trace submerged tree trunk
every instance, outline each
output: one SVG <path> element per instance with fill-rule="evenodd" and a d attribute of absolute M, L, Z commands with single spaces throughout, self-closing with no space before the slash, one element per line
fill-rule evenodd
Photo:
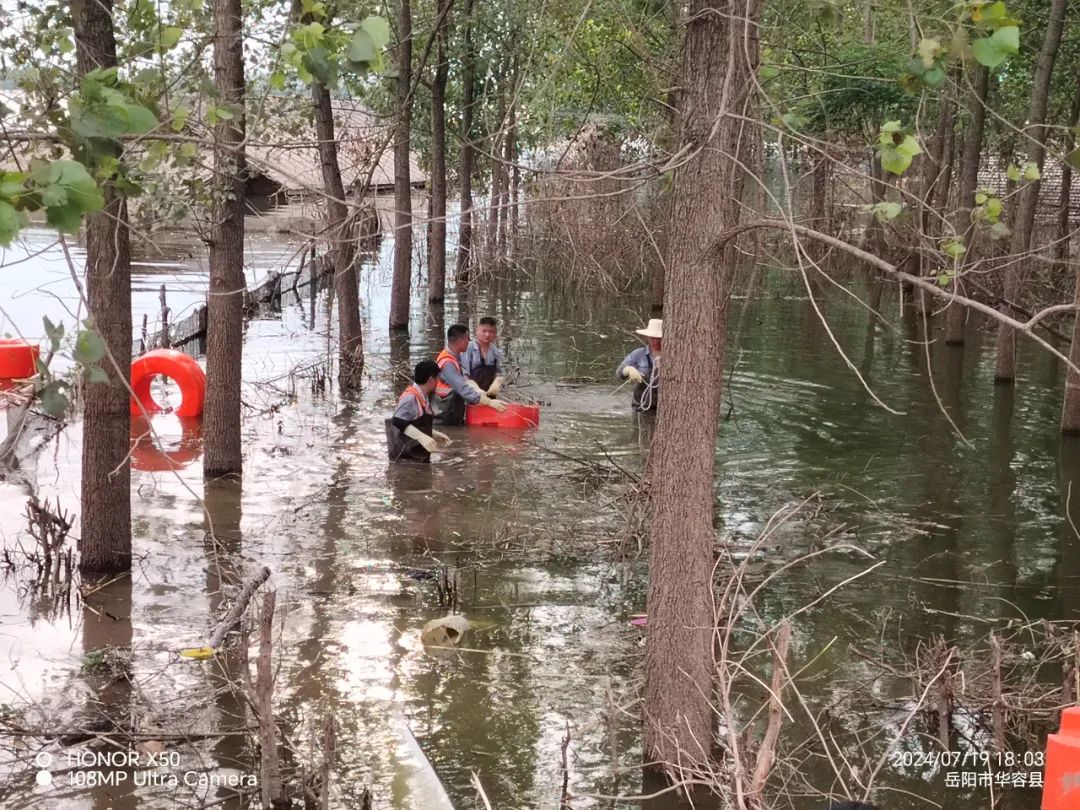
<path fill-rule="evenodd" d="M 968 250 L 961 271 L 961 275 L 967 268 L 974 251 L 971 236 L 974 232 L 971 213 L 977 188 L 985 126 L 986 106 L 989 89 L 989 69 L 982 65 L 975 65 L 974 92 L 970 97 L 968 110 L 970 119 L 966 127 L 957 200 L 953 223 L 954 234 L 963 238 Z M 946 343 L 950 345 L 963 345 L 968 309 L 953 303 L 946 312 Z M 963 283 L 962 279 L 952 281 L 951 290 L 958 294 L 962 293 Z"/>
<path fill-rule="evenodd" d="M 1035 69 L 1026 129 L 1027 159 L 1042 169 L 1045 155 L 1046 129 L 1045 125 L 1052 73 L 1061 41 L 1067 0 L 1051 0 L 1046 31 Z M 1014 312 L 1008 302 L 1018 303 L 1021 287 L 1021 275 L 1025 262 L 1019 258 L 1030 249 L 1038 202 L 1040 181 L 1028 182 L 1021 188 L 1010 248 L 1012 259 L 1004 270 L 1003 287 L 1005 301 L 1001 305 L 1001 312 L 1015 317 L 1018 313 Z M 1015 378 L 1015 329 L 1000 324 L 997 335 L 995 381 L 1001 383 L 1012 383 Z"/>
<path fill-rule="evenodd" d="M 131 521 L 129 452 L 131 415 L 127 379 L 131 362 L 132 328 L 130 270 L 130 245 L 126 202 L 108 182 L 104 187 L 105 208 L 87 218 L 85 286 L 89 312 L 95 328 L 104 339 L 108 354 L 101 362 L 109 381 L 86 384 L 83 396 L 84 412 L 81 469 L 81 531 L 79 539 L 80 571 L 91 574 L 123 572 L 131 568 Z M 81 77 L 98 68 L 117 66 L 111 0 L 76 0 L 70 7 L 76 44 L 77 70 Z"/>
<path fill-rule="evenodd" d="M 412 18 L 410 0 L 399 0 L 397 57 L 396 62 L 398 74 L 395 85 L 395 130 L 394 134 L 395 196 L 395 233 L 393 273 L 389 325 L 390 330 L 408 328 L 411 275 L 412 233 L 412 202 L 410 168 L 409 164 L 411 137 Z"/>
<path fill-rule="evenodd" d="M 235 110 L 231 120 L 220 120 L 214 128 L 215 150 L 214 154 L 216 195 L 209 247 L 210 278 L 207 321 L 207 386 L 203 422 L 204 455 L 203 462 L 204 477 L 209 479 L 242 473 L 241 422 L 241 386 L 243 331 L 244 253 L 245 161 L 243 141 L 245 128 L 242 11 L 240 0 L 213 0 L 215 85 L 220 98 Z"/>
<path fill-rule="evenodd" d="M 432 147 L 430 220 L 428 253 L 430 262 L 428 294 L 429 301 L 442 302 L 445 296 L 447 183 L 446 174 L 446 114 L 445 99 L 449 68 L 446 46 L 449 24 L 446 18 L 451 0 L 439 0 L 439 13 L 443 21 L 437 34 L 436 61 L 432 86 Z"/>
<path fill-rule="evenodd" d="M 670 773 L 710 758 L 712 745 L 713 609 L 712 580 L 716 534 L 713 521 L 715 444 L 726 338 L 726 317 L 733 275 L 734 249 L 729 245 L 720 256 L 709 250 L 710 240 L 738 222 L 743 178 L 738 162 L 746 155 L 754 131 L 739 118 L 753 114 L 752 79 L 757 69 L 759 4 L 753 0 L 690 0 L 680 78 L 680 110 L 678 148 L 693 157 L 677 169 L 674 178 L 669 265 L 665 299 L 665 343 L 661 363 L 663 383 L 658 422 L 652 445 L 652 520 L 648 599 L 649 624 L 645 668 L 645 760 L 659 762 Z"/>
<path fill-rule="evenodd" d="M 473 126 L 474 115 L 476 55 L 473 42 L 472 21 L 472 0 L 465 0 L 463 15 L 464 23 L 464 35 L 462 66 L 462 107 L 460 133 L 461 140 L 459 173 L 460 179 L 460 216 L 458 249 L 456 267 L 456 280 L 459 285 L 467 285 L 473 258 L 473 211 L 472 178 L 474 165 Z"/>
<path fill-rule="evenodd" d="M 324 188 L 327 197 L 328 231 L 331 242 L 330 258 L 334 271 L 335 296 L 338 304 L 339 353 L 339 387 L 343 395 L 353 395 L 361 390 L 364 363 L 363 356 L 363 340 L 357 277 L 355 266 L 356 248 L 351 231 L 339 161 L 332 105 L 328 89 L 318 82 L 312 84 L 320 164 Z"/>
<path fill-rule="evenodd" d="M 1080 376 L 1066 366 L 1066 384 L 1061 425 L 1061 432 L 1068 434 L 1080 434 Z M 1069 359 L 1071 363 L 1080 367 L 1080 314 L 1074 317 Z M 1080 308 L 1080 264 L 1074 272 L 1075 279 L 1074 286 L 1074 304 Z"/>

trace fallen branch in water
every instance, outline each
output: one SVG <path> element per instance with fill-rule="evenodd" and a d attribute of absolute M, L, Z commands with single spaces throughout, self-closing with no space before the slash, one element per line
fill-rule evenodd
<path fill-rule="evenodd" d="M 213 649 L 218 649 L 223 642 L 226 635 L 233 627 L 237 625 L 245 612 L 249 603 L 256 591 L 271 575 L 270 569 L 264 566 L 257 574 L 244 585 L 230 609 L 226 615 L 215 628 L 208 641 L 208 646 Z"/>

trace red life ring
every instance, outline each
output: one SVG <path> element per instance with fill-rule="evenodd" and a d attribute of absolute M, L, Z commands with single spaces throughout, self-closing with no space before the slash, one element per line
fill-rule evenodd
<path fill-rule="evenodd" d="M 140 415 L 131 421 L 131 468 L 142 471 L 161 472 L 182 469 L 188 466 L 201 456 L 201 421 L 197 418 L 180 418 L 181 436 L 178 442 L 173 441 L 163 446 L 156 444 L 152 435 L 150 421 Z"/>
<path fill-rule="evenodd" d="M 39 347 L 21 339 L 0 339 L 0 379 L 22 379 L 32 377 L 37 373 L 37 362 L 40 352 Z"/>
<path fill-rule="evenodd" d="M 155 349 L 135 359 L 131 367 L 131 385 L 135 395 L 130 407 L 132 417 L 142 415 L 140 405 L 149 414 L 162 412 L 162 408 L 150 395 L 150 386 L 154 377 L 161 375 L 171 378 L 179 385 L 182 395 L 181 405 L 173 412 L 180 417 L 200 417 L 204 406 L 206 382 L 205 372 L 194 358 L 179 351 L 167 349 Z"/>

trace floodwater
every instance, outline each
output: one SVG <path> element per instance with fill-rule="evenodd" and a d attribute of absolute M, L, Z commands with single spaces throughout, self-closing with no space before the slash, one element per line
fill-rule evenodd
<path fill-rule="evenodd" d="M 648 803 L 610 798 L 642 793 L 636 693 L 644 634 L 627 620 L 644 609 L 646 556 L 634 517 L 633 478 L 642 472 L 650 424 L 634 416 L 613 372 L 647 310 L 641 301 L 569 295 L 531 285 L 483 289 L 470 301 L 448 300 L 444 316 L 430 313 L 418 288 L 408 340 L 387 338 L 390 239 L 361 280 L 369 382 L 360 401 L 346 405 L 319 385 L 333 341 L 325 291 L 300 297 L 249 322 L 245 342 L 245 472 L 242 486 L 202 484 L 197 427 L 158 417 L 159 443 L 140 441 L 133 455 L 134 569 L 131 576 L 66 604 L 35 588 L 24 564 L 9 569 L 0 588 L 0 806 L 58 808 L 242 807 L 254 771 L 249 712 L 228 685 L 245 671 L 242 653 L 202 662 L 178 657 L 180 648 L 202 646 L 239 583 L 265 564 L 277 593 L 275 704 L 292 758 L 318 767 L 324 723 L 337 722 L 331 807 L 360 808 L 367 790 L 376 809 L 443 807 L 412 736 L 437 773 L 454 808 L 481 807 L 472 779 L 478 778 L 494 808 L 558 808 L 566 790 L 569 807 L 672 807 L 669 796 Z M 879 407 L 835 349 L 794 272 L 763 269 L 751 290 L 734 302 L 716 485 L 720 533 L 740 559 L 778 510 L 798 508 L 751 561 L 755 578 L 833 543 L 843 547 L 789 566 L 757 596 L 755 608 L 766 624 L 796 612 L 791 658 L 806 706 L 846 749 L 849 762 L 832 769 L 795 700 L 785 730 L 793 808 L 821 808 L 823 793 L 856 795 L 902 729 L 909 760 L 887 758 L 874 782 L 881 810 L 989 807 L 988 789 L 945 786 L 946 768 L 914 761 L 934 748 L 926 722 L 905 723 L 914 689 L 899 658 L 936 633 L 967 646 L 1010 619 L 1076 619 L 1080 548 L 1064 512 L 1071 485 L 1080 481 L 1080 449 L 1056 433 L 1063 381 L 1058 364 L 1025 348 L 1016 390 L 992 386 L 992 337 L 974 326 L 965 350 L 921 342 L 918 322 L 891 291 L 851 285 L 883 318 L 829 287 L 817 288 L 832 333 L 877 397 L 900 415 Z M 498 316 L 511 366 L 521 370 L 515 395 L 544 402 L 541 426 L 526 433 L 452 428 L 453 446 L 429 467 L 388 465 L 383 426 L 406 367 L 439 349 L 443 327 L 465 311 Z M 46 232 L 32 232 L 4 254 L 0 278 L 3 330 L 38 337 L 43 313 L 72 327 L 79 308 L 64 264 Z M 21 512 L 31 490 L 77 514 L 80 431 L 76 423 L 0 487 L 0 532 L 12 561 L 34 545 Z M 205 263 L 198 250 L 177 248 L 136 271 L 136 330 L 145 311 L 153 330 L 162 282 L 176 319 L 205 295 Z M 55 738 L 114 722 L 165 749 L 160 768 L 117 769 L 78 759 L 110 748 Z M 427 652 L 418 638 L 425 623 L 446 613 L 448 600 L 475 623 L 457 651 Z M 295 247 L 263 238 L 250 248 L 251 279 L 295 261 Z M 1037 808 L 1038 789 L 1006 789 L 1007 808 Z M 743 691 L 748 716 L 763 698 L 750 682 Z M 52 784 L 35 782 L 45 754 L 51 759 Z M 86 786 L 96 772 L 120 783 Z"/>

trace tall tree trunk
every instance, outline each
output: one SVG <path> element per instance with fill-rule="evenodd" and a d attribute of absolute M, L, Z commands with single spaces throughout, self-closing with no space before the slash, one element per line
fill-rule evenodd
<path fill-rule="evenodd" d="M 411 141 L 412 18 L 410 0 L 399 0 L 396 63 L 398 75 L 395 84 L 395 121 L 394 144 L 395 179 L 395 236 L 393 274 L 389 326 L 391 330 L 408 328 L 410 295 L 412 239 L 412 202 L 409 160 Z"/>
<path fill-rule="evenodd" d="M 431 180 L 431 211 L 429 235 L 429 255 L 430 261 L 428 299 L 433 302 L 442 302 L 445 296 L 447 183 L 446 176 L 446 120 L 445 98 L 449 68 L 446 47 L 449 24 L 446 18 L 451 0 L 439 0 L 439 14 L 444 19 L 437 34 L 436 63 L 432 85 L 432 157 Z"/>
<path fill-rule="evenodd" d="M 486 224 L 485 253 L 493 267 L 499 260 L 497 240 L 502 206 L 503 179 L 505 175 L 505 169 L 502 158 L 506 136 L 506 73 L 509 60 L 504 56 L 500 67 L 497 82 L 497 131 L 491 135 L 489 144 L 490 162 L 489 213 Z"/>
<path fill-rule="evenodd" d="M 459 173 L 460 177 L 460 216 L 456 274 L 457 283 L 463 286 L 468 284 L 473 255 L 473 209 L 472 178 L 474 167 L 473 124 L 474 117 L 476 54 L 473 41 L 472 20 L 473 0 L 465 0 L 463 15 L 464 23 L 462 70 L 462 108 L 460 132 L 461 141 Z"/>
<path fill-rule="evenodd" d="M 126 384 L 131 362 L 132 331 L 129 234 L 126 203 L 109 182 L 103 189 L 105 204 L 103 210 L 88 217 L 86 228 L 86 291 L 89 313 L 109 352 L 102 364 L 109 382 L 87 383 L 84 393 L 83 449 L 81 463 L 81 531 L 79 539 L 80 571 L 90 574 L 123 572 L 131 568 L 130 470 L 127 458 L 130 440 L 130 398 Z M 98 68 L 117 66 L 111 0 L 76 0 L 70 5 L 76 44 L 77 69 L 80 77 Z"/>
<path fill-rule="evenodd" d="M 730 245 L 719 257 L 708 249 L 712 238 L 738 222 L 743 178 L 739 162 L 748 152 L 747 140 L 757 135 L 739 117 L 753 114 L 752 79 L 757 69 L 760 4 L 752 0 L 690 0 L 680 78 L 679 151 L 694 156 L 675 171 L 665 309 L 665 343 L 661 363 L 662 389 L 658 422 L 652 444 L 652 523 L 648 598 L 649 623 L 645 667 L 645 760 L 661 762 L 668 771 L 708 760 L 712 746 L 713 606 L 712 579 L 716 533 L 713 520 L 715 444 L 726 338 L 726 320 L 735 255 Z"/>
<path fill-rule="evenodd" d="M 364 363 L 363 356 L 363 339 L 357 276 L 355 265 L 356 246 L 352 236 L 340 167 L 331 99 L 327 87 L 315 81 L 312 86 L 321 171 L 324 189 L 327 195 L 328 231 L 331 241 L 329 256 L 334 272 L 334 283 L 338 309 L 339 351 L 339 387 L 343 395 L 353 395 L 361 390 Z"/>
<path fill-rule="evenodd" d="M 971 212 L 975 205 L 974 199 L 977 190 L 985 127 L 986 107 L 989 90 L 989 69 L 981 64 L 975 66 L 974 83 L 974 93 L 969 96 L 969 121 L 966 126 L 963 153 L 961 160 L 962 170 L 960 177 L 953 224 L 954 234 L 963 237 L 968 250 L 964 258 L 969 259 L 973 253 L 972 237 L 974 233 Z M 966 308 L 954 304 L 947 309 L 946 324 L 946 343 L 950 345 L 963 345 L 967 313 Z M 963 284 L 962 280 L 952 282 L 952 289 L 958 293 L 962 292 Z M 969 264 L 966 260 L 961 270 L 966 270 Z"/>
<path fill-rule="evenodd" d="M 219 121 L 214 129 L 216 196 L 209 248 L 210 282 L 207 322 L 207 385 L 204 415 L 204 477 L 209 479 L 240 474 L 242 470 L 241 423 L 241 393 L 243 330 L 244 253 L 245 159 L 243 142 L 245 126 L 242 9 L 240 0 L 213 0 L 215 85 L 221 99 L 236 110 L 233 119 Z"/>
<path fill-rule="evenodd" d="M 1061 425 L 1061 432 L 1068 434 L 1080 434 L 1080 376 L 1066 366 L 1066 384 Z M 1080 368 L 1080 314 L 1074 318 L 1069 360 Z M 1075 280 L 1074 293 L 1074 304 L 1080 307 L 1080 263 L 1074 271 Z"/>
<path fill-rule="evenodd" d="M 1058 227 L 1056 237 L 1057 244 L 1056 257 L 1059 262 L 1068 263 L 1070 251 L 1070 222 L 1073 172 L 1071 163 L 1067 160 L 1063 162 L 1059 203 Z M 1068 155 L 1076 148 L 1075 128 L 1080 125 L 1080 76 L 1078 76 L 1077 86 L 1073 98 L 1068 122 L 1070 127 L 1065 137 L 1063 153 Z"/>
<path fill-rule="evenodd" d="M 497 255 L 504 261 L 508 255 L 511 207 L 511 176 L 510 167 L 516 163 L 516 118 L 513 106 L 512 99 L 516 82 L 511 82 L 511 102 L 506 114 L 507 126 L 503 146 L 501 176 L 500 213 L 497 246 Z"/>
<path fill-rule="evenodd" d="M 1035 69 L 1027 121 L 1026 139 L 1028 161 L 1037 165 L 1041 171 L 1045 155 L 1046 131 L 1045 124 L 1052 73 L 1061 41 L 1067 0 L 1051 0 L 1046 31 Z M 1007 302 L 1017 303 L 1021 290 L 1021 272 L 1026 263 L 1018 258 L 1030 249 L 1038 204 L 1040 181 L 1027 182 L 1021 189 L 1010 248 L 1013 259 L 1004 270 L 1003 288 L 1005 301 L 1001 305 L 1001 312 L 1016 316 Z M 995 382 L 1012 383 L 1015 378 L 1015 329 L 999 324 L 997 336 Z"/>

